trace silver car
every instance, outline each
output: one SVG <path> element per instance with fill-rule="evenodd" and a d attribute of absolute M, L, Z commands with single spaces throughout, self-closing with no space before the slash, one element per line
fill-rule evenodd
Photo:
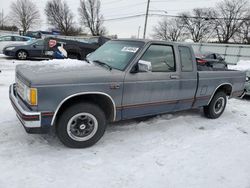
<path fill-rule="evenodd" d="M 4 47 L 8 45 L 18 44 L 22 45 L 27 43 L 28 42 L 32 40 L 32 39 L 33 38 L 29 37 L 14 35 L 7 35 L 3 36 L 0 36 L 0 52 L 2 55 Z"/>

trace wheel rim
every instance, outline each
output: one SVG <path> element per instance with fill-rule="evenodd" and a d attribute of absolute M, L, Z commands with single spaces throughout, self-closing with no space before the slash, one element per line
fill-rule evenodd
<path fill-rule="evenodd" d="M 23 51 L 20 51 L 18 54 L 18 58 L 21 59 L 26 59 L 27 57 L 27 53 Z"/>
<path fill-rule="evenodd" d="M 218 114 L 222 113 L 223 110 L 225 106 L 225 98 L 221 97 L 220 97 L 215 101 L 214 106 L 214 108 L 213 106 L 215 114 Z"/>
<path fill-rule="evenodd" d="M 67 133 L 69 136 L 71 138 L 76 141 L 86 141 L 93 137 L 97 131 L 98 127 L 98 122 L 96 118 L 92 114 L 86 113 L 79 113 L 74 116 L 68 121 L 67 128 Z"/>

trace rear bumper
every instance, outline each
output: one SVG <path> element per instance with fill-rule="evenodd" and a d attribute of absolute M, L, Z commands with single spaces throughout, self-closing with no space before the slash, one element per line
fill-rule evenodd
<path fill-rule="evenodd" d="M 54 113 L 47 112 L 41 113 L 43 112 L 35 112 L 28 110 L 21 106 L 21 105 L 18 101 L 18 99 L 15 90 L 15 84 L 12 84 L 9 89 L 9 97 L 12 105 L 16 112 L 16 114 L 21 123 L 25 129 L 27 133 L 31 133 L 35 134 L 46 133 L 48 132 L 51 126 L 51 121 L 54 114 Z"/>

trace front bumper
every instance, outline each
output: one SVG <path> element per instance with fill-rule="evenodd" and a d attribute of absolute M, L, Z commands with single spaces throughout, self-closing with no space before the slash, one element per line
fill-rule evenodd
<path fill-rule="evenodd" d="M 16 114 L 21 123 L 25 129 L 27 133 L 35 133 L 33 134 L 40 133 L 47 133 L 49 130 L 51 126 L 51 121 L 53 117 L 54 113 L 48 112 L 34 112 L 30 110 L 26 109 L 18 102 L 18 98 L 16 93 L 15 90 L 15 84 L 12 84 L 9 89 L 9 97 L 12 105 L 16 112 Z"/>
<path fill-rule="evenodd" d="M 16 53 L 16 52 L 9 50 L 3 50 L 3 54 L 7 56 L 15 57 Z"/>

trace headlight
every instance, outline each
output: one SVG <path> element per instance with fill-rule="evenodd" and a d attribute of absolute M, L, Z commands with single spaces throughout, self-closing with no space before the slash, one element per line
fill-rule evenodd
<path fill-rule="evenodd" d="M 31 105 L 37 105 L 37 89 L 35 88 L 28 88 L 27 86 L 26 91 L 26 101 Z"/>
<path fill-rule="evenodd" d="M 9 50 L 10 51 L 15 49 L 15 47 L 8 47 L 6 48 L 5 49 L 5 50 Z"/>
<path fill-rule="evenodd" d="M 17 92 L 21 98 L 27 102 L 31 105 L 33 106 L 37 105 L 38 100 L 37 97 L 37 89 L 35 88 L 30 88 L 27 86 L 22 82 L 18 79 L 16 79 L 17 86 L 16 89 L 17 87 Z"/>

